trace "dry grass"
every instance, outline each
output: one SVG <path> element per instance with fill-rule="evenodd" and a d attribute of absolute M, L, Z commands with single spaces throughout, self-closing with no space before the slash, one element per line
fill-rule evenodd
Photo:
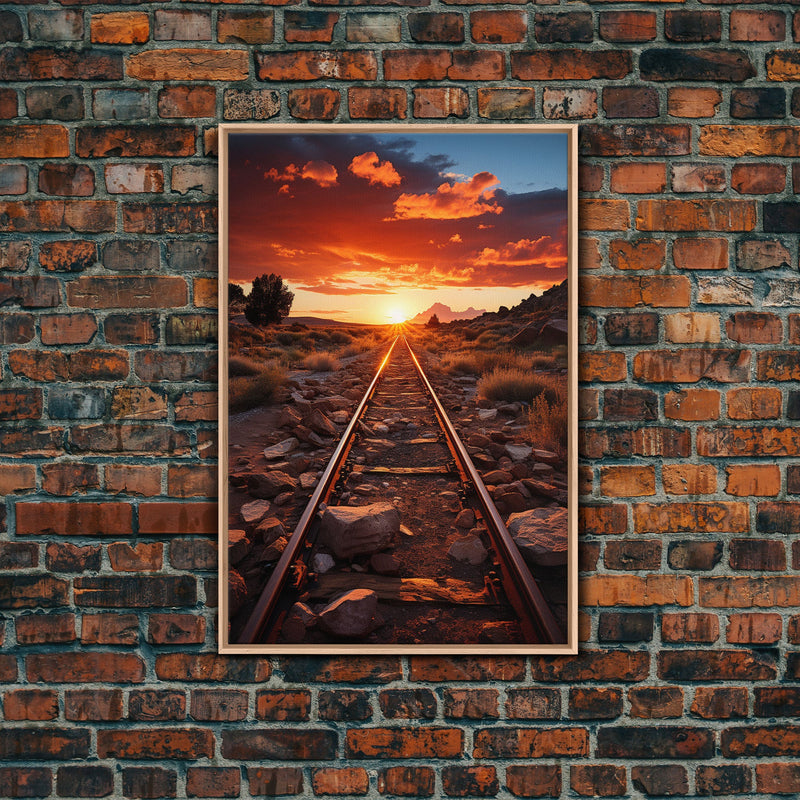
<path fill-rule="evenodd" d="M 562 459 L 566 459 L 568 444 L 568 401 L 566 380 L 555 381 L 550 390 L 550 399 L 548 399 L 548 392 L 544 391 L 533 398 L 528 416 L 528 428 L 530 440 L 534 447 L 551 451 L 555 453 Z"/>
<path fill-rule="evenodd" d="M 232 358 L 229 361 L 229 411 L 234 412 L 239 412 L 258 407 L 267 403 L 273 398 L 277 390 L 283 383 L 285 379 L 285 372 L 282 367 L 274 363 L 258 364 L 250 359 Z M 251 369 L 254 363 L 257 368 L 256 373 L 248 372 L 236 374 L 230 370 L 230 364 L 234 362 L 250 362 L 244 369 Z M 242 363 L 237 363 L 237 368 L 242 370 Z"/>
<path fill-rule="evenodd" d="M 335 355 L 329 352 L 318 352 L 307 356 L 302 362 L 304 368 L 316 372 L 321 372 L 334 371 L 341 368 L 341 363 Z"/>
<path fill-rule="evenodd" d="M 563 382 L 559 377 L 548 373 L 536 373 L 516 367 L 497 367 L 480 378 L 477 385 L 478 395 L 489 400 L 530 403 L 533 398 L 543 393 L 550 403 L 556 399 L 558 388 Z"/>

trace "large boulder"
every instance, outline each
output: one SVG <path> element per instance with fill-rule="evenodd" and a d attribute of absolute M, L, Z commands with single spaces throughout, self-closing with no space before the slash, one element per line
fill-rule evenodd
<path fill-rule="evenodd" d="M 322 514 L 320 533 L 320 542 L 326 546 L 339 558 L 348 559 L 360 554 L 372 554 L 388 547 L 399 532 L 400 524 L 400 514 L 394 506 L 386 502 L 380 502 L 365 506 L 328 506 Z"/>
<path fill-rule="evenodd" d="M 558 567 L 567 565 L 569 532 L 568 527 L 568 513 L 566 508 L 539 508 L 512 514 L 508 520 L 507 527 L 523 557 L 533 567 Z"/>
<path fill-rule="evenodd" d="M 465 562 L 474 565 L 479 565 L 485 560 L 488 554 L 479 537 L 471 533 L 454 540 L 448 551 L 448 556 L 459 562 Z"/>
<path fill-rule="evenodd" d="M 349 638 L 359 638 L 364 637 L 382 624 L 382 620 L 377 617 L 378 596 L 374 591 L 365 589 L 356 589 L 348 592 L 331 603 L 322 610 L 318 617 L 318 623 L 322 629 L 334 635 Z"/>

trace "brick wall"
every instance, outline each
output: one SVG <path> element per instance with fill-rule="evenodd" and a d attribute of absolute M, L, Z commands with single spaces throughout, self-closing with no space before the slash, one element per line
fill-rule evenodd
<path fill-rule="evenodd" d="M 0 601 L 1 797 L 243 797 L 269 795 L 472 796 L 696 796 L 800 792 L 800 657 L 800 427 L 800 282 L 797 278 L 800 168 L 800 13 L 791 2 L 558 3 L 312 0 L 307 4 L 165 2 L 94 5 L 93 0 L 23 1 L 0 9 L 0 283 L 2 362 Z M 215 653 L 216 285 L 215 124 L 220 120 L 581 121 L 581 484 L 582 654 L 577 658 L 219 658 Z"/>

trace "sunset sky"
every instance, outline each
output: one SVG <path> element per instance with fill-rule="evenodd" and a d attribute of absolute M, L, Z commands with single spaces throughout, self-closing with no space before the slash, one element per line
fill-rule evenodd
<path fill-rule="evenodd" d="M 563 133 L 479 132 L 460 133 L 418 132 L 411 128 L 403 133 L 229 133 L 229 280 L 243 285 L 246 292 L 253 277 L 269 271 L 281 275 L 295 294 L 291 316 L 318 316 L 350 322 L 385 323 L 414 316 L 439 301 L 458 311 L 470 306 L 495 311 L 502 305 L 510 306 L 565 279 L 567 272 L 567 135 Z"/>

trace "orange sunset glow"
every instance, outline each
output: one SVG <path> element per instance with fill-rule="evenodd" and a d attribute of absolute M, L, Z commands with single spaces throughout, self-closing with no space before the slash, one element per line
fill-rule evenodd
<path fill-rule="evenodd" d="M 342 321 L 378 324 L 400 324 L 440 301 L 455 311 L 471 306 L 490 310 L 512 305 L 567 278 L 567 168 L 566 133 L 423 132 L 411 127 L 408 132 L 376 133 L 231 133 L 229 161 L 229 280 L 246 288 L 255 276 L 269 272 L 281 275 L 295 295 L 291 316 L 315 316 Z"/>

